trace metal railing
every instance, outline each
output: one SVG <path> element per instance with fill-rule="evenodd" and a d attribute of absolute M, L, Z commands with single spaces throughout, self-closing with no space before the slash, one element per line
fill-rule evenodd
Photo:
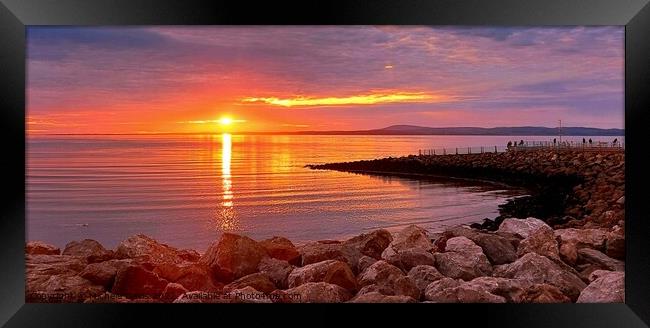
<path fill-rule="evenodd" d="M 417 155 L 442 155 L 465 154 L 496 153 L 501 153 L 509 151 L 525 151 L 545 149 L 579 151 L 600 151 L 604 152 L 617 151 L 624 151 L 625 148 L 624 143 L 618 142 L 584 142 L 563 142 L 541 141 L 525 141 L 510 145 L 498 146 L 484 146 L 462 147 L 441 148 L 419 149 Z"/>

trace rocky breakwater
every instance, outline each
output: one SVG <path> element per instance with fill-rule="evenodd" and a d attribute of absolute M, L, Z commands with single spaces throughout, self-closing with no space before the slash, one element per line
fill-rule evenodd
<path fill-rule="evenodd" d="M 625 156 L 623 152 L 597 152 L 538 150 L 512 151 L 501 153 L 464 154 L 460 155 L 412 156 L 327 164 L 307 166 L 313 169 L 322 169 L 369 174 L 410 175 L 430 175 L 474 179 L 488 180 L 525 188 L 530 191 L 530 196 L 514 198 L 500 208 L 501 215 L 493 220 L 488 218 L 484 223 L 473 227 L 495 231 L 506 217 L 535 217 L 545 221 L 554 228 L 606 228 L 615 230 L 624 228 L 625 176 Z"/>
<path fill-rule="evenodd" d="M 603 247 L 615 237 L 607 232 L 595 229 L 553 229 L 540 219 L 528 218 L 523 220 L 506 218 L 497 231 L 488 232 L 461 226 L 433 234 L 417 226 L 409 226 L 394 234 L 382 229 L 359 235 L 344 241 L 319 241 L 297 246 L 287 239 L 280 237 L 259 241 L 235 234 L 225 233 L 202 254 L 192 250 L 176 249 L 143 235 L 132 236 L 124 241 L 114 250 L 108 250 L 92 239 L 69 243 L 62 252 L 55 247 L 39 242 L 29 242 L 26 247 L 26 302 L 144 303 L 154 302 L 183 303 L 324 303 L 339 302 L 362 303 L 462 302 L 529 303 L 575 302 L 624 302 L 624 263 L 603 253 Z"/>

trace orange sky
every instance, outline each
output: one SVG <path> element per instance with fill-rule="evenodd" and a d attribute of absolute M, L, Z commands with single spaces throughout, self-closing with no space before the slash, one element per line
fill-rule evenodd
<path fill-rule="evenodd" d="M 29 133 L 150 133 L 326 130 L 358 130 L 380 128 L 395 124 L 410 124 L 426 126 L 554 126 L 559 118 L 565 126 L 623 127 L 623 35 L 621 27 L 516 28 L 356 27 L 139 27 L 135 28 L 29 27 L 28 32 L 28 89 L 27 124 Z M 231 124 L 225 125 L 218 121 L 224 117 L 232 118 Z"/>

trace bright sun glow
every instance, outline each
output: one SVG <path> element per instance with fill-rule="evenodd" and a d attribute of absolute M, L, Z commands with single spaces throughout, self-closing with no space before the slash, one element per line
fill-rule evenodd
<path fill-rule="evenodd" d="M 229 125 L 233 123 L 233 120 L 231 118 L 227 117 L 222 117 L 221 119 L 220 117 L 219 123 L 222 125 Z"/>

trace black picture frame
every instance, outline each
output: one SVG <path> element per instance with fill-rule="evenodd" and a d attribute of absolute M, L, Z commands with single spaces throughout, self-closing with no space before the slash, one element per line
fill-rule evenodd
<path fill-rule="evenodd" d="M 115 25 L 310 24 L 355 24 L 494 25 L 625 25 L 625 72 L 626 188 L 626 304 L 582 304 L 432 305 L 396 306 L 382 311 L 345 305 L 336 305 L 327 310 L 306 305 L 275 307 L 254 306 L 241 309 L 251 314 L 239 318 L 245 326 L 266 324 L 270 321 L 297 322 L 296 312 L 313 311 L 312 318 L 320 323 L 342 321 L 348 324 L 350 316 L 368 322 L 390 316 L 398 316 L 396 310 L 411 312 L 399 315 L 401 324 L 409 323 L 413 318 L 438 325 L 451 319 L 454 324 L 497 324 L 503 327 L 646 327 L 650 322 L 650 259 L 647 255 L 649 250 L 650 221 L 645 213 L 650 213 L 650 202 L 646 201 L 646 186 L 650 185 L 645 171 L 648 163 L 645 158 L 644 141 L 650 114 L 650 7 L 647 0 L 496 0 L 488 1 L 468 0 L 336 1 L 322 2 L 308 1 L 294 2 L 134 0 L 127 1 L 91 0 L 0 0 L 0 124 L 2 151 L 0 157 L 1 185 L 4 192 L 0 221 L 0 279 L 2 294 L 0 298 L 0 322 L 10 327 L 37 326 L 112 326 L 133 324 L 133 318 L 144 318 L 151 326 L 155 320 L 169 323 L 175 318 L 187 324 L 187 320 L 208 319 L 215 324 L 229 318 L 237 318 L 232 305 L 207 306 L 203 305 L 174 306 L 172 311 L 161 311 L 161 305 L 77 304 L 25 304 L 25 269 L 24 256 L 25 234 L 25 26 L 30 25 Z"/>

